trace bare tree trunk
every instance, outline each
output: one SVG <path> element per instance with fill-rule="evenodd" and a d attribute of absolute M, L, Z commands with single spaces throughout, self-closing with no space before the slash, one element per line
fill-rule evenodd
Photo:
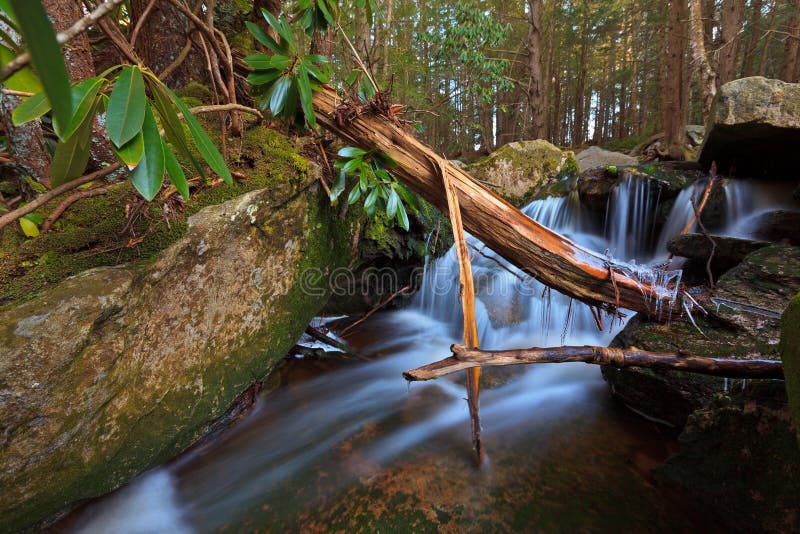
<path fill-rule="evenodd" d="M 5 131 L 8 148 L 13 157 L 14 163 L 19 169 L 21 175 L 29 175 L 33 179 L 49 189 L 51 187 L 49 171 L 51 162 L 50 156 L 46 146 L 40 120 L 35 120 L 19 126 L 15 126 L 12 121 L 12 112 L 21 101 L 20 97 L 9 95 L 2 95 L 0 102 L 0 113 Z"/>
<path fill-rule="evenodd" d="M 740 40 L 739 34 L 741 30 L 744 16 L 745 0 L 723 0 L 722 9 L 719 54 L 719 64 L 717 74 L 717 87 L 732 80 L 736 77 L 739 56 Z"/>
<path fill-rule="evenodd" d="M 697 73 L 701 96 L 701 105 L 703 124 L 708 117 L 714 97 L 716 93 L 716 76 L 708 59 L 705 47 L 703 29 L 701 5 L 700 0 L 690 0 L 691 17 L 690 22 L 691 38 L 690 42 L 694 68 Z"/>
<path fill-rule="evenodd" d="M 527 91 L 528 104 L 530 111 L 530 121 L 529 129 L 531 139 L 547 139 L 547 126 L 545 108 L 546 96 L 544 92 L 544 82 L 542 74 L 542 17 L 543 5 L 542 0 L 528 0 L 529 11 L 528 16 L 528 39 L 527 44 L 528 54 L 529 85 Z"/>
<path fill-rule="evenodd" d="M 668 58 L 666 66 L 665 81 L 663 88 L 665 103 L 663 111 L 663 122 L 665 134 L 665 142 L 667 154 L 671 159 L 682 160 L 686 158 L 684 151 L 688 110 L 688 84 L 686 78 L 686 69 L 687 25 L 688 15 L 687 0 L 670 0 L 668 35 Z"/>
<path fill-rule="evenodd" d="M 781 79 L 788 82 L 796 82 L 800 81 L 800 0 L 788 0 L 793 14 L 788 26 L 788 34 L 785 45 L 784 61 L 781 75 Z"/>
<path fill-rule="evenodd" d="M 750 19 L 749 26 L 750 36 L 748 42 L 747 48 L 744 53 L 744 57 L 742 69 L 742 76 L 746 77 L 754 75 L 755 58 L 759 40 L 761 37 L 761 26 L 762 18 L 763 0 L 752 0 L 752 15 Z"/>
<path fill-rule="evenodd" d="M 576 85 L 575 102 L 575 117 L 572 132 L 572 145 L 581 145 L 585 139 L 585 131 L 583 128 L 584 123 L 585 93 L 586 91 L 585 86 L 588 69 L 588 28 L 586 23 L 583 23 L 582 36 L 579 71 Z"/>

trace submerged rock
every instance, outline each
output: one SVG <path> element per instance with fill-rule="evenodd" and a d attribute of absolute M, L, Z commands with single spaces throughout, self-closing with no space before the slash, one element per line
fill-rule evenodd
<path fill-rule="evenodd" d="M 596 146 L 592 146 L 578 153 L 575 158 L 581 173 L 592 169 L 612 167 L 633 166 L 638 164 L 638 159 L 634 157 L 618 152 L 609 151 Z"/>
<path fill-rule="evenodd" d="M 790 176 L 796 173 L 795 148 L 800 145 L 800 85 L 761 77 L 750 77 L 725 83 L 717 92 L 709 119 L 706 136 L 699 158 L 700 165 L 710 167 L 712 160 L 717 162 L 720 174 L 743 176 Z"/>
<path fill-rule="evenodd" d="M 674 255 L 694 260 L 696 266 L 704 273 L 709 256 L 713 253 L 711 268 L 713 275 L 717 277 L 742 262 L 746 256 L 755 251 L 770 245 L 769 242 L 714 235 L 706 236 L 702 234 L 694 233 L 674 237 L 667 244 L 668 251 Z"/>
<path fill-rule="evenodd" d="M 24 304 L 0 309 L 0 530 L 12 531 L 42 520 L 77 502 L 109 492 L 142 471 L 169 460 L 197 440 L 243 390 L 274 368 L 330 294 L 326 274 L 349 260 L 350 223 L 333 213 L 327 201 L 315 191 L 316 176 L 306 175 L 296 193 L 283 197 L 267 190 L 254 191 L 218 205 L 205 208 L 189 218 L 183 235 L 154 261 L 129 267 L 102 267 L 65 280 Z"/>
<path fill-rule="evenodd" d="M 467 171 L 493 191 L 517 206 L 521 206 L 537 198 L 564 195 L 567 191 L 566 179 L 577 176 L 578 166 L 571 151 L 563 151 L 545 140 L 534 140 L 509 143 L 486 157 L 466 167 Z"/>

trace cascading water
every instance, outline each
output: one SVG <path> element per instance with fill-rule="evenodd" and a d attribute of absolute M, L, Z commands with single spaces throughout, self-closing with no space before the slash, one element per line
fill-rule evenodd
<path fill-rule="evenodd" d="M 446 379 L 407 387 L 400 372 L 445 357 L 451 343 L 460 341 L 462 323 L 458 294 L 458 266 L 452 250 L 426 266 L 420 291 L 408 309 L 375 315 L 350 342 L 362 353 L 383 355 L 374 361 L 346 367 L 285 386 L 259 402 L 248 416 L 213 442 L 143 476 L 129 486 L 72 517 L 65 527 L 80 532 L 217 531 L 226 528 L 255 530 L 425 530 L 418 522 L 405 525 L 404 507 L 413 501 L 447 530 L 524 529 L 534 524 L 551 531 L 567 517 L 578 531 L 615 525 L 623 502 L 626 527 L 647 531 L 654 516 L 685 531 L 684 514 L 671 514 L 658 491 L 629 467 L 631 455 L 666 457 L 662 437 L 653 437 L 641 422 L 615 409 L 597 367 L 580 364 L 541 365 L 525 369 L 513 380 L 480 393 L 484 443 L 492 466 L 488 473 L 477 473 L 469 463 L 469 425 L 462 384 Z M 600 333 L 589 309 L 531 279 L 470 236 L 480 341 L 485 349 L 572 344 L 607 344 L 622 326 L 622 321 L 608 321 Z M 524 210 L 527 215 L 589 248 L 630 260 L 652 249 L 629 238 L 651 241 L 655 203 L 650 186 L 629 178 L 621 184 L 608 208 L 608 234 L 601 223 L 584 219 L 575 195 L 532 202 Z M 661 274 L 635 264 L 613 264 L 643 279 L 650 278 L 666 287 L 676 273 Z M 367 507 L 390 513 L 385 522 L 352 523 L 368 513 L 358 507 L 369 496 Z M 527 510 L 526 522 L 516 523 L 520 508 Z M 149 513 L 138 513 L 138 503 L 145 503 Z"/>

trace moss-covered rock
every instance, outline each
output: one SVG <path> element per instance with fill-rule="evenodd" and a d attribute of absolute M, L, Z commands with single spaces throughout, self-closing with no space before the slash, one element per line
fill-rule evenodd
<path fill-rule="evenodd" d="M 570 178 L 575 178 L 578 173 L 578 165 L 572 152 L 564 151 L 544 140 L 534 140 L 509 143 L 485 158 L 467 166 L 466 170 L 476 178 L 482 181 L 496 193 L 518 206 L 524 205 L 532 200 L 549 196 L 563 196 L 568 192 L 567 183 Z"/>
<path fill-rule="evenodd" d="M 783 362 L 786 388 L 793 415 L 793 422 L 800 444 L 800 292 L 790 302 L 783 314 L 782 319 L 781 344 L 781 357 Z"/>
<path fill-rule="evenodd" d="M 239 186 L 207 189 L 205 201 L 213 203 L 236 193 L 235 199 L 201 209 L 190 202 L 187 212 L 197 211 L 190 217 L 167 223 L 162 216 L 150 222 L 154 226 L 165 225 L 167 236 L 142 255 L 143 259 L 124 266 L 96 269 L 59 282 L 32 283 L 41 294 L 23 304 L 7 304 L 0 312 L 0 531 L 13 531 L 47 517 L 79 501 L 109 492 L 140 472 L 174 457 L 197 439 L 248 385 L 266 376 L 292 345 L 329 296 L 327 274 L 349 261 L 353 219 L 341 217 L 316 190 L 317 179 L 295 155 L 286 162 L 277 157 L 266 177 L 252 175 Z M 90 254 L 98 239 L 88 238 L 54 253 L 36 249 L 35 265 L 51 263 L 61 254 Z M 240 188 L 267 184 L 271 179 L 276 187 L 243 193 Z M 110 206 L 103 215 L 121 223 Z M 93 229 L 86 223 L 78 228 L 87 233 Z M 65 218 L 65 228 L 77 223 Z"/>

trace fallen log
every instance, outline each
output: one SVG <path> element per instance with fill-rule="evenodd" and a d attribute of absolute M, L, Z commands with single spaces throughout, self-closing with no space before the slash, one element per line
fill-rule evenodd
<path fill-rule="evenodd" d="M 452 356 L 425 366 L 403 372 L 404 378 L 409 381 L 426 381 L 477 366 L 487 367 L 526 364 L 579 362 L 623 368 L 632 367 L 680 371 L 733 378 L 784 379 L 782 361 L 759 359 L 724 359 L 696 356 L 679 353 L 663 353 L 647 351 L 632 347 L 626 349 L 591 346 L 568 346 L 548 348 L 534 348 L 497 351 L 471 349 L 461 345 L 451 345 Z"/>
<path fill-rule="evenodd" d="M 632 275 L 632 271 L 580 246 L 530 219 L 518 209 L 480 184 L 465 171 L 439 156 L 405 129 L 387 105 L 385 112 L 377 105 L 359 105 L 346 102 L 331 88 L 326 86 L 314 94 L 313 104 L 318 123 L 349 143 L 367 150 L 377 148 L 398 163 L 391 171 L 414 191 L 446 213 L 448 206 L 438 166 L 445 169 L 457 193 L 465 229 L 480 239 L 493 250 L 537 280 L 567 295 L 612 313 L 620 306 L 657 318 L 666 319 L 677 315 L 681 308 L 675 301 L 680 293 L 655 286 Z"/>

